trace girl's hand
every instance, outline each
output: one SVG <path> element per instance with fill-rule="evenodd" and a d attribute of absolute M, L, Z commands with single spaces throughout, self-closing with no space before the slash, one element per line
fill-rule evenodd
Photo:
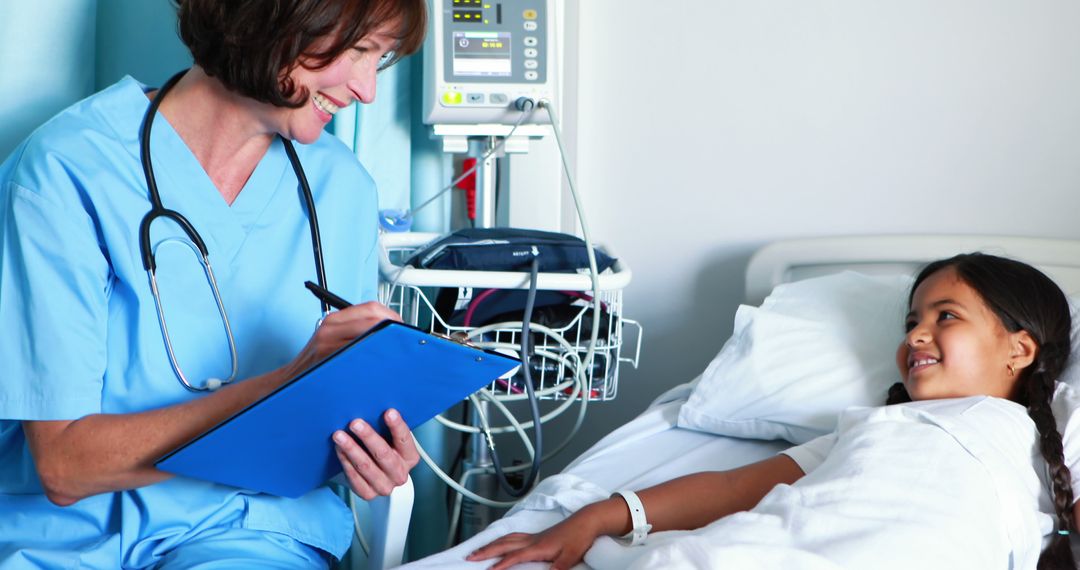
<path fill-rule="evenodd" d="M 465 558 L 469 561 L 479 561 L 494 558 L 501 558 L 498 563 L 491 567 L 491 570 L 502 570 L 523 562 L 551 562 L 551 570 L 567 570 L 582 561 L 585 554 L 599 535 L 590 523 L 587 509 L 583 509 L 555 526 L 537 534 L 515 533 L 504 536 L 473 552 Z"/>

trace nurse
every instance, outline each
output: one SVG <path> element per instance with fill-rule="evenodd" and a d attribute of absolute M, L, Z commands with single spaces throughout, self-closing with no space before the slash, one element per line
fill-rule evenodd
<path fill-rule="evenodd" d="M 177 0 L 180 34 L 195 60 L 165 95 L 128 77 L 68 109 L 35 131 L 0 167 L 0 539 L 0 568 L 238 567 L 325 568 L 349 548 L 352 516 L 332 490 L 323 487 L 297 499 L 286 499 L 170 475 L 155 469 L 152 461 L 274 389 L 290 377 L 395 313 L 376 303 L 376 195 L 372 179 L 347 148 L 323 130 L 337 110 L 355 101 L 373 101 L 377 71 L 420 47 L 426 20 L 424 0 Z M 358 420 L 348 426 L 364 447 L 342 432 L 333 435 L 349 485 L 364 499 L 386 494 L 403 482 L 418 459 L 410 431 L 392 409 L 385 416 L 394 437 L 389 444 Z M 159 105 L 151 120 L 148 153 L 162 207 L 182 214 L 204 241 L 233 338 L 230 343 L 212 289 L 185 232 L 173 218 L 155 220 L 145 241 L 155 255 L 160 301 L 155 300 L 140 249 L 140 223 L 152 206 L 141 160 L 140 127 L 155 96 Z M 319 222 L 327 288 L 360 304 L 327 315 L 303 284 L 317 279 L 316 256 L 301 179 L 306 177 Z M 287 156 L 294 145 L 298 165 Z"/>

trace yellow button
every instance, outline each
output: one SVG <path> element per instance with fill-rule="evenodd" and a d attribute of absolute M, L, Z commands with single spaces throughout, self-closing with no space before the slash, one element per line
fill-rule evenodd
<path fill-rule="evenodd" d="M 523 12 L 524 19 L 529 20 L 533 20 L 537 19 L 538 15 L 537 11 L 532 9 L 528 9 Z"/>
<path fill-rule="evenodd" d="M 462 93 L 453 91 L 448 91 L 443 93 L 442 99 L 444 104 L 451 105 L 457 105 L 462 103 Z"/>

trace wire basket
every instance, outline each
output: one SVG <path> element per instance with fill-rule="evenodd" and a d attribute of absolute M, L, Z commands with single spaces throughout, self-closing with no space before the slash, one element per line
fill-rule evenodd
<path fill-rule="evenodd" d="M 617 397 L 619 365 L 624 362 L 637 367 L 641 346 L 641 324 L 622 316 L 622 290 L 630 282 L 630 269 L 619 260 L 613 267 L 599 276 L 600 310 L 599 330 L 590 365 L 586 363 L 592 332 L 592 321 L 595 311 L 591 302 L 592 282 L 588 274 L 540 273 L 537 278 L 537 290 L 558 291 L 580 299 L 573 303 L 569 318 L 549 326 L 531 322 L 532 355 L 529 363 L 534 389 L 540 399 L 561 400 L 586 396 L 591 401 L 606 401 Z M 529 274 L 517 272 L 467 271 L 420 269 L 403 265 L 414 252 L 441 235 L 428 233 L 385 233 L 380 237 L 380 300 L 400 314 L 405 322 L 437 334 L 466 338 L 477 346 L 499 350 L 520 359 L 521 320 L 470 326 L 453 324 L 436 308 L 435 297 L 441 289 L 456 288 L 458 302 L 476 299 L 490 291 L 529 289 Z M 524 373 L 518 371 L 508 377 L 500 378 L 487 387 L 490 393 L 504 400 L 526 399 Z M 624 330 L 629 326 L 636 330 L 632 357 L 623 356 Z"/>

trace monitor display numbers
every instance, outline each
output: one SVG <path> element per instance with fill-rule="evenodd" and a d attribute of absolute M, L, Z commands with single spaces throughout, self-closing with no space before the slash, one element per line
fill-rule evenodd
<path fill-rule="evenodd" d="M 453 75 L 458 76 L 471 76 L 508 77 L 512 75 L 511 54 L 511 34 L 506 32 L 453 32 Z"/>

